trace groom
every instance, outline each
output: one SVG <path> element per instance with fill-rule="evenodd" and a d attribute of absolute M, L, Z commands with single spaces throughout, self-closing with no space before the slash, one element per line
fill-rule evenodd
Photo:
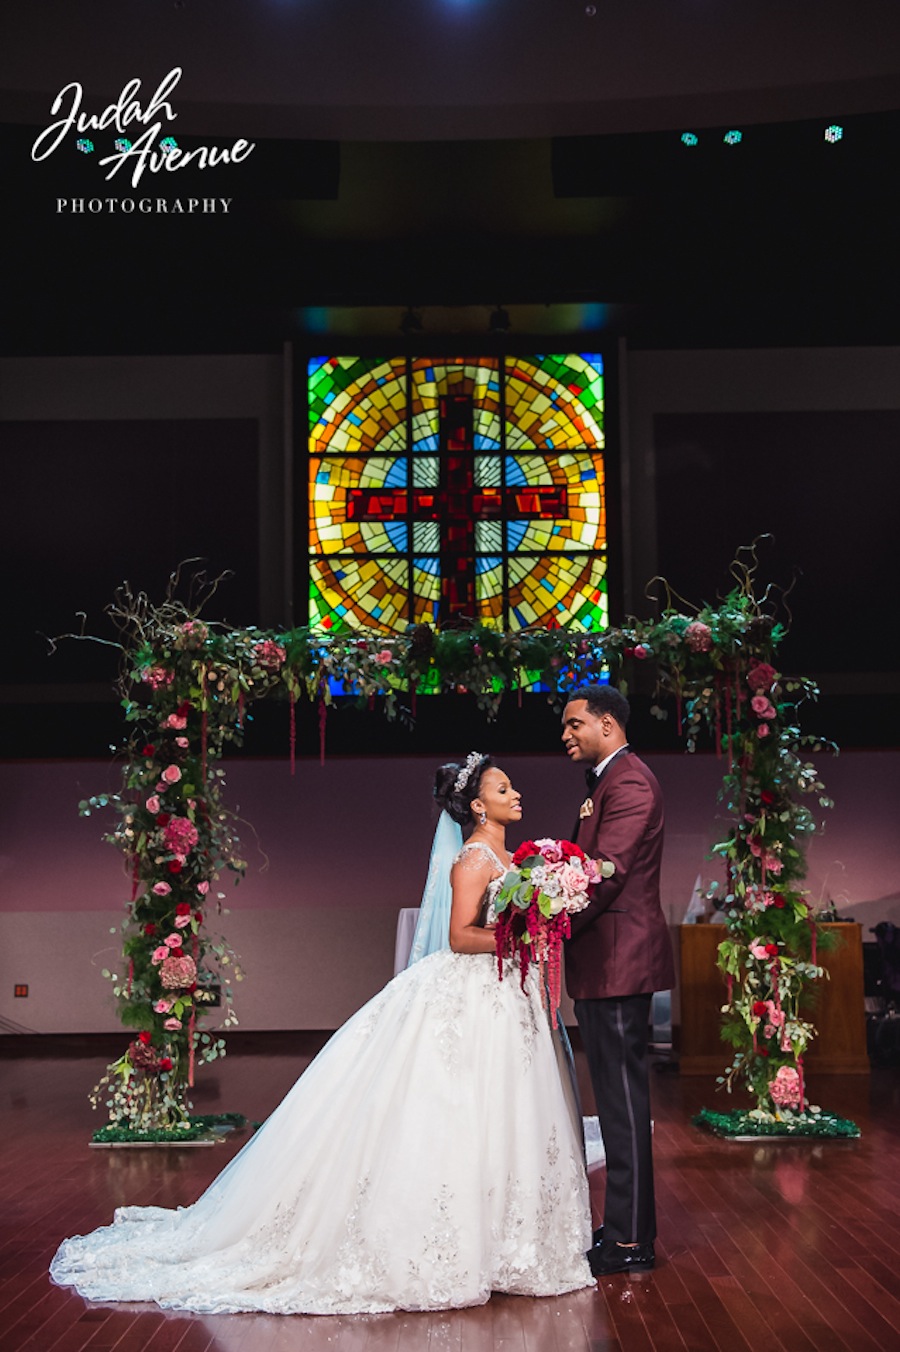
<path fill-rule="evenodd" d="M 647 1051 L 651 993 L 673 987 L 675 978 L 671 942 L 660 903 L 659 880 L 664 821 L 661 789 L 649 768 L 630 750 L 625 733 L 629 703 L 615 687 L 588 685 L 575 689 L 564 711 L 562 737 L 568 756 L 586 767 L 587 795 L 581 807 L 575 840 L 588 855 L 615 863 L 615 874 L 598 885 L 589 907 L 572 917 L 572 936 L 566 945 L 566 980 L 586 1052 L 606 1154 L 607 1180 L 604 1223 L 588 1256 L 594 1276 L 653 1268 L 656 1232 Z"/>

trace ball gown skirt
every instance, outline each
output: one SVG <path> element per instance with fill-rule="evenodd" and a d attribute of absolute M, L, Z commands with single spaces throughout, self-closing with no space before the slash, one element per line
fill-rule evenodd
<path fill-rule="evenodd" d="M 584 1254 L 592 1237 L 580 1126 L 533 968 L 523 989 L 509 962 L 501 983 L 492 955 L 462 955 L 443 949 L 400 973 L 333 1036 L 262 1127 L 193 1206 L 183 1208 L 123 1207 L 116 1211 L 113 1224 L 63 1242 L 51 1265 L 52 1278 L 94 1301 L 153 1301 L 164 1307 L 211 1313 L 247 1311 L 328 1314 L 445 1309 L 483 1304 L 493 1291 L 536 1296 L 560 1294 L 593 1284 Z"/>

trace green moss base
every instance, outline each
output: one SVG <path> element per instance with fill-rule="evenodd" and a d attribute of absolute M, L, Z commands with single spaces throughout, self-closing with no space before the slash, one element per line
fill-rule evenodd
<path fill-rule="evenodd" d="M 704 1109 L 692 1119 L 692 1124 L 719 1136 L 735 1140 L 770 1137 L 819 1138 L 857 1138 L 861 1133 L 856 1123 L 828 1112 L 809 1112 L 776 1118 L 772 1116 L 755 1116 L 749 1110 L 721 1113 Z"/>
<path fill-rule="evenodd" d="M 245 1126 L 248 1120 L 240 1113 L 225 1113 L 223 1114 L 191 1115 L 187 1126 L 180 1128 L 140 1131 L 112 1125 L 108 1125 L 94 1132 L 91 1138 L 91 1144 L 103 1144 L 134 1145 L 191 1143 L 206 1140 L 212 1140 L 231 1130 Z"/>

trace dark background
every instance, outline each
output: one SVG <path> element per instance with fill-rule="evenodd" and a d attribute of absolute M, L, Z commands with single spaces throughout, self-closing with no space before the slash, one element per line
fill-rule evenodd
<path fill-rule="evenodd" d="M 900 16 L 895 3 L 748 4 L 726 14 L 636 0 L 625 12 L 560 3 L 269 5 L 37 1 L 5 13 L 0 72 L 0 154 L 7 193 L 0 270 L 0 357 L 278 352 L 290 340 L 301 371 L 305 353 L 469 349 L 579 350 L 658 349 L 897 345 L 900 301 L 896 247 Z M 76 610 L 95 618 L 122 576 L 159 594 L 178 559 L 199 555 L 236 573 L 216 599 L 217 612 L 236 624 L 252 622 L 258 589 L 255 438 L 252 423 L 73 424 L 0 422 L 0 540 L 6 585 L 3 755 L 103 754 L 120 733 L 115 705 L 70 702 L 62 689 L 35 702 L 22 687 L 105 680 L 115 654 L 69 643 L 48 663 L 37 633 L 70 630 Z M 761 553 L 766 577 L 787 589 L 795 626 L 783 652 L 791 670 L 871 676 L 897 669 L 892 615 L 899 413 L 664 415 L 656 418 L 658 550 L 661 570 L 692 601 L 723 593 L 734 548 L 767 531 L 775 538 Z M 184 66 L 175 132 L 183 148 L 252 136 L 258 148 L 244 166 L 105 184 L 97 162 L 115 133 L 97 131 L 94 157 L 65 149 L 34 165 L 28 151 L 63 83 L 84 80 L 86 108 L 97 111 L 134 74 L 151 87 L 175 63 Z M 492 746 L 552 746 L 557 724 L 540 695 L 509 706 L 490 733 L 464 699 L 421 701 L 414 733 L 347 711 L 329 722 L 333 750 L 422 750 L 490 739 Z M 815 717 L 845 744 L 896 744 L 897 700 L 877 684 L 864 701 L 844 681 L 827 694 Z M 231 213 L 180 217 L 56 212 L 57 197 L 231 196 Z M 287 716 L 278 708 L 259 710 L 253 751 L 282 750 Z M 636 734 L 645 744 L 676 745 L 638 694 Z M 611 381 L 609 461 L 616 481 L 618 408 Z M 621 619 L 616 538 L 611 538 L 612 620 Z M 511 315 L 508 335 L 490 334 L 487 315 L 500 303 Z M 407 305 L 421 312 L 424 330 L 410 337 L 398 330 Z M 316 750 L 317 724 L 301 713 L 300 746 Z M 845 128 L 837 146 L 823 142 L 824 125 Z M 87 443 L 99 472 L 80 473 Z M 743 129 L 739 147 L 722 140 L 734 125 Z"/>

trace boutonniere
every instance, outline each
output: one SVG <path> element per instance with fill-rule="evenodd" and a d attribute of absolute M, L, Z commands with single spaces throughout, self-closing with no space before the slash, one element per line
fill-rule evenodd
<path fill-rule="evenodd" d="M 593 798 L 589 795 L 585 800 L 580 809 L 579 814 L 579 819 L 584 820 L 592 815 L 594 808 Z"/>

